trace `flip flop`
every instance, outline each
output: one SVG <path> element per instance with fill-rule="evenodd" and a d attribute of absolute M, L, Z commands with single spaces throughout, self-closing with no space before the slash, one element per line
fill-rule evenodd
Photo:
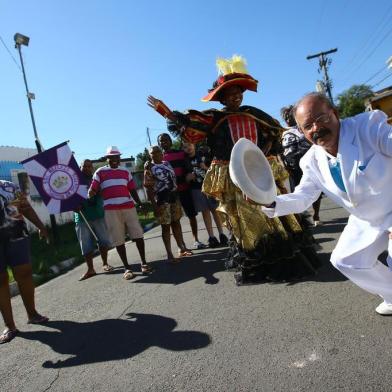
<path fill-rule="evenodd" d="M 39 315 L 36 316 L 28 320 L 27 324 L 44 324 L 48 322 L 49 320 L 49 318 L 45 316 Z"/>
<path fill-rule="evenodd" d="M 90 278 L 96 275 L 96 274 L 95 270 L 94 272 L 87 272 L 78 279 L 80 281 L 82 281 Z"/>
<path fill-rule="evenodd" d="M 114 269 L 115 268 L 110 265 L 104 265 L 102 269 L 104 273 L 105 272 L 110 272 L 114 270 Z"/>
<path fill-rule="evenodd" d="M 135 276 L 131 270 L 125 270 L 124 275 L 123 273 L 123 278 L 126 280 L 130 280 L 134 278 Z"/>
<path fill-rule="evenodd" d="M 14 329 L 16 330 L 5 329 L 0 336 L 0 344 L 4 344 L 9 342 L 15 338 L 18 335 L 19 331 L 20 330 Z"/>
<path fill-rule="evenodd" d="M 153 272 L 153 268 L 151 266 L 147 265 L 142 265 L 141 267 L 141 271 L 143 275 L 147 275 Z"/>
<path fill-rule="evenodd" d="M 185 251 L 180 251 L 178 252 L 178 256 L 181 257 L 192 256 L 193 254 L 193 252 L 189 250 L 183 250 Z"/>

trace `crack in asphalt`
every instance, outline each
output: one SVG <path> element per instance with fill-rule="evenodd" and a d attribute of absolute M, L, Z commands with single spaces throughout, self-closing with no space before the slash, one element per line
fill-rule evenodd
<path fill-rule="evenodd" d="M 58 369 L 57 372 L 57 374 L 50 384 L 47 388 L 42 391 L 44 392 L 48 392 L 46 391 L 50 390 L 54 383 L 58 380 L 60 373 L 60 369 Z"/>
<path fill-rule="evenodd" d="M 138 297 L 134 298 L 134 300 L 127 306 L 117 318 L 118 319 L 122 318 L 133 305 L 134 303 L 142 297 L 143 297 L 146 292 L 150 292 L 152 291 L 154 293 L 164 284 L 160 283 L 162 284 L 158 284 L 156 288 L 153 290 L 148 289 L 148 290 L 143 291 Z"/>

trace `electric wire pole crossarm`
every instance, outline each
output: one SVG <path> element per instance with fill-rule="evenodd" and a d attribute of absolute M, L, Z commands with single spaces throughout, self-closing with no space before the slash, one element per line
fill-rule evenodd
<path fill-rule="evenodd" d="M 332 86 L 332 83 L 328 75 L 328 67 L 332 60 L 327 57 L 327 55 L 333 53 L 337 52 L 337 48 L 335 48 L 330 50 L 307 56 L 306 59 L 309 60 L 315 58 L 319 58 L 319 72 L 322 71 L 324 79 L 323 84 L 328 94 L 330 100 L 333 105 L 333 99 L 331 90 Z"/>

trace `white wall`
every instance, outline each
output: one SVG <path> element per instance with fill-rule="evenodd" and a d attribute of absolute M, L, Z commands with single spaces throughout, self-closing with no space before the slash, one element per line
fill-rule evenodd
<path fill-rule="evenodd" d="M 50 226 L 50 215 L 47 208 L 42 200 L 31 199 L 30 202 L 32 206 L 43 223 Z M 55 216 L 57 224 L 60 225 L 73 221 L 74 212 L 65 212 L 60 214 L 56 214 Z M 30 232 L 34 232 L 37 230 L 36 227 L 27 220 L 26 220 L 28 228 Z"/>

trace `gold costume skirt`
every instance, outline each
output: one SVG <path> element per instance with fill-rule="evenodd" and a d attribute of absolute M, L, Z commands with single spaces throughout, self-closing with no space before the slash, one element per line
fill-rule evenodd
<path fill-rule="evenodd" d="M 219 201 L 219 205 L 217 209 L 221 216 L 224 215 L 222 221 L 233 234 L 244 251 L 251 251 L 255 249 L 262 239 L 268 239 L 269 235 L 278 235 L 283 241 L 289 238 L 289 233 L 298 233 L 302 232 L 302 228 L 295 215 L 289 215 L 278 218 L 269 218 L 261 211 L 261 207 L 250 203 L 246 201 L 240 189 L 234 185 L 229 176 L 229 162 L 225 161 L 213 161 L 205 177 L 203 184 L 202 191 L 208 195 L 213 197 Z M 284 182 L 289 176 L 286 170 L 278 161 L 276 157 L 270 157 L 269 160 L 278 190 L 278 194 L 284 191 Z"/>

